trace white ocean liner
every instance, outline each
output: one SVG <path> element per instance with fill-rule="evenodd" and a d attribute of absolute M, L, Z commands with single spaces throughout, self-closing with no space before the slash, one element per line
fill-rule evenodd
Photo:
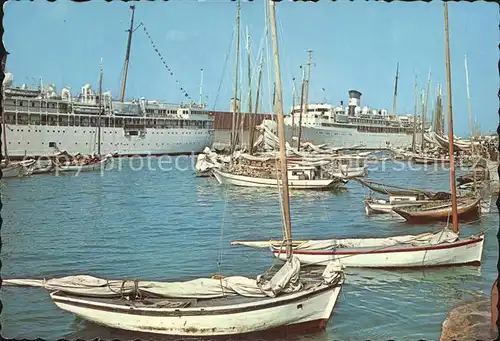
<path fill-rule="evenodd" d="M 301 142 L 309 141 L 315 144 L 327 144 L 331 147 L 355 147 L 370 149 L 386 148 L 390 146 L 408 146 L 412 144 L 414 121 L 413 115 L 388 115 L 387 110 L 373 110 L 366 106 L 361 107 L 360 103 L 361 93 L 356 90 L 349 90 L 349 106 L 343 107 L 343 102 L 337 107 L 327 104 L 308 104 L 307 111 L 302 114 L 301 124 Z M 285 118 L 285 128 L 287 140 L 293 146 L 297 146 L 301 105 L 294 107 L 291 115 Z M 272 149 L 275 144 L 273 137 L 277 130 L 276 122 L 269 120 L 264 120 L 264 137 L 266 148 Z M 421 132 L 421 121 L 417 118 L 417 132 Z M 416 134 L 416 140 L 418 144 L 422 134 Z"/>
<path fill-rule="evenodd" d="M 12 74 L 6 74 L 4 96 L 5 128 L 8 156 L 12 159 L 18 159 L 26 156 L 37 157 L 48 155 L 59 149 L 64 150 L 71 154 L 81 153 L 86 154 L 97 152 L 99 108 L 99 99 L 88 84 L 83 87 L 79 96 L 73 99 L 69 89 L 64 88 L 59 95 L 55 91 L 55 86 L 42 86 L 38 89 L 27 89 L 24 85 L 19 88 L 12 87 Z M 144 155 L 185 154 L 201 152 L 206 146 L 211 146 L 214 137 L 213 118 L 201 106 L 189 105 L 175 105 L 142 99 L 135 101 L 122 102 L 112 100 L 110 92 L 103 93 L 102 110 L 100 121 L 100 134 L 101 154 L 114 153 L 121 155 Z"/>

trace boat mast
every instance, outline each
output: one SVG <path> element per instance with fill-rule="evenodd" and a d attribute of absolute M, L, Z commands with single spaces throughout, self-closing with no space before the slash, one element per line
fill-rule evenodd
<path fill-rule="evenodd" d="M 275 9 L 275 1 L 269 0 L 272 41 L 276 90 L 276 99 L 275 112 L 277 116 L 279 145 L 280 147 L 280 158 L 282 190 L 282 199 L 284 223 L 284 237 L 286 245 L 287 260 L 292 256 L 292 238 L 290 214 L 289 193 L 287 168 L 286 149 L 285 139 L 284 118 L 282 98 L 282 90 L 280 74 L 279 52 L 277 38 L 276 16 Z"/>
<path fill-rule="evenodd" d="M 131 45 L 133 30 L 134 17 L 135 5 L 133 5 L 129 7 L 132 11 L 130 24 L 130 28 L 128 31 L 128 38 L 126 50 L 126 54 L 124 62 L 123 72 L 122 79 L 120 95 L 120 101 L 123 102 L 124 100 L 127 77 Z"/>
<path fill-rule="evenodd" d="M 470 96 L 469 82 L 468 71 L 467 57 L 465 54 L 464 61 L 465 68 L 466 86 L 467 95 L 468 107 L 469 125 L 470 131 L 471 151 L 471 155 L 473 163 L 473 168 L 474 166 L 474 158 L 475 160 L 474 145 L 473 131 L 472 114 Z M 474 191 L 476 188 L 476 172 L 474 167 L 473 170 L 473 180 L 474 178 L 473 186 Z"/>
<path fill-rule="evenodd" d="M 258 113 L 259 99 L 261 82 L 262 78 L 263 60 L 263 53 L 262 53 L 259 64 L 259 68 L 257 85 L 256 94 L 256 98 L 253 117 L 252 117 L 251 121 L 250 130 L 250 138 L 249 136 L 250 141 L 249 152 L 251 156 L 253 153 L 254 138 L 255 136 L 254 132 L 255 126 L 255 120 Z"/>
<path fill-rule="evenodd" d="M 414 117 L 413 121 L 414 127 L 413 126 L 412 146 L 412 150 L 415 154 L 416 150 L 416 140 L 417 120 L 417 113 L 418 99 L 417 80 L 417 76 L 415 73 L 414 97 Z"/>
<path fill-rule="evenodd" d="M 200 92 L 199 103 L 200 107 L 202 106 L 203 102 L 202 95 L 203 97 L 203 77 L 204 73 L 203 73 L 204 71 L 205 70 L 201 69 L 201 73 L 200 86 Z"/>
<path fill-rule="evenodd" d="M 3 154 L 6 164 L 10 163 L 9 162 L 8 151 L 7 147 L 6 134 L 6 117 L 4 109 L 4 98 L 5 94 L 3 82 L 2 82 L 1 86 L 2 106 L 1 110 L 2 128 L 2 141 L 4 152 L 4 156 Z M 1 64 L 2 71 L 5 76 L 6 67 L 7 55 L 9 54 L 6 50 L 5 53 L 2 59 Z"/>
<path fill-rule="evenodd" d="M 247 54 L 248 74 L 248 113 L 250 114 L 252 111 L 252 91 L 251 72 L 251 56 L 250 41 L 250 37 L 248 31 L 248 27 L 246 27 L 246 46 Z"/>
<path fill-rule="evenodd" d="M 298 128 L 298 130 L 297 151 L 300 151 L 301 136 L 302 130 L 302 121 L 304 106 L 304 101 L 305 81 L 305 69 L 304 69 L 301 64 L 300 68 L 302 69 L 302 76 L 301 93 L 300 108 Z"/>
<path fill-rule="evenodd" d="M 295 124 L 293 112 L 295 106 L 296 96 L 296 86 L 295 77 L 293 77 L 292 80 L 292 112 L 291 116 L 292 120 L 292 136 L 294 135 L 295 131 Z"/>
<path fill-rule="evenodd" d="M 248 79 L 248 114 L 250 115 L 252 111 L 252 100 L 251 79 L 251 65 L 250 44 L 250 38 L 248 32 L 248 27 L 246 27 L 246 44 L 248 75 L 247 73 Z M 240 135 L 241 141 L 243 141 L 244 131 L 245 113 L 243 113 L 240 122 Z"/>
<path fill-rule="evenodd" d="M 457 211 L 456 186 L 455 185 L 455 175 L 454 150 L 453 146 L 454 142 L 453 133 L 452 99 L 451 86 L 451 69 L 450 60 L 449 37 L 448 14 L 448 7 L 447 2 L 443 2 L 444 8 L 444 17 L 445 39 L 446 70 L 447 90 L 448 118 L 448 131 L 449 147 L 450 169 L 450 185 L 452 201 L 452 216 L 453 232 L 459 233 L 459 229 Z"/>
<path fill-rule="evenodd" d="M 422 125 L 422 153 L 424 153 L 425 143 L 424 135 L 425 131 L 425 126 L 427 111 L 428 100 L 430 88 L 431 75 L 431 71 L 429 67 L 427 86 L 424 103 L 423 102 Z"/>
<path fill-rule="evenodd" d="M 102 57 L 101 59 L 100 71 L 99 82 L 99 110 L 97 127 L 98 131 L 97 152 L 100 157 L 101 154 L 101 121 L 102 107 L 103 109 L 102 102 L 102 82 L 103 76 Z"/>
<path fill-rule="evenodd" d="M 395 78 L 394 96 L 393 99 L 393 114 L 394 116 L 396 115 L 396 111 L 397 93 L 398 80 L 399 72 L 399 63 L 397 63 L 397 68 Z"/>
<path fill-rule="evenodd" d="M 308 99 L 309 89 L 310 79 L 312 55 L 313 50 L 308 50 L 308 61 L 307 65 L 308 67 L 306 84 L 305 89 L 304 110 L 304 111 L 307 115 L 308 109 Z M 298 151 L 300 151 L 300 146 L 302 135 L 301 137 L 302 131 L 301 126 L 299 126 L 298 147 Z"/>
<path fill-rule="evenodd" d="M 236 131 L 236 119 L 237 111 L 239 114 L 239 110 L 237 110 L 237 106 L 238 84 L 239 58 L 240 36 L 240 0 L 237 0 L 237 10 L 236 33 L 237 37 L 236 42 L 235 67 L 234 97 L 233 101 L 232 120 L 232 126 L 230 138 L 231 142 L 230 141 L 231 145 L 230 149 L 232 155 L 236 147 L 237 136 Z"/>

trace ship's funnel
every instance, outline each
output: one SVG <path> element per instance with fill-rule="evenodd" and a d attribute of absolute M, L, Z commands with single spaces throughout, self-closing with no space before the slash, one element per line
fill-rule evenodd
<path fill-rule="evenodd" d="M 4 77 L 3 84 L 4 88 L 10 88 L 12 86 L 13 82 L 13 74 L 11 73 L 6 72 L 5 75 L 5 79 Z"/>
<path fill-rule="evenodd" d="M 235 102 L 234 98 L 231 98 L 230 103 L 230 112 L 236 111 L 234 112 L 240 112 L 241 107 L 240 106 L 240 100 L 237 98 Z"/>
<path fill-rule="evenodd" d="M 349 90 L 348 92 L 349 98 L 348 107 L 349 107 L 348 111 L 350 116 L 354 116 L 355 114 L 355 108 L 360 106 L 360 100 L 362 93 L 356 90 Z"/>

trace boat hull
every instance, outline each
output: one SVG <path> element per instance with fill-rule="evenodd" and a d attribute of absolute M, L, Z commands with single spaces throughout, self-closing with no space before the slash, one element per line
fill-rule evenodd
<path fill-rule="evenodd" d="M 57 165 L 56 168 L 56 172 L 85 172 L 90 171 L 101 170 L 106 164 L 109 160 L 109 158 L 104 158 L 106 159 L 101 160 L 98 162 L 90 164 L 74 165 Z"/>
<path fill-rule="evenodd" d="M 359 132 L 355 126 L 351 127 L 314 127 L 302 126 L 301 133 L 301 140 L 310 142 L 316 145 L 326 144 L 331 147 L 342 147 L 363 146 L 357 149 L 384 149 L 393 146 L 411 145 L 412 141 L 412 134 L 400 133 L 389 134 L 385 133 L 377 133 Z M 276 145 L 275 139 L 270 132 L 264 131 L 264 142 L 267 149 L 273 149 Z M 296 147 L 297 141 L 292 138 L 292 126 L 285 123 L 285 132 L 286 140 L 290 145 Z M 264 120 L 263 125 L 272 131 L 276 132 L 276 122 L 269 120 Z M 298 125 L 296 125 L 293 130 L 298 131 Z M 417 137 L 417 144 L 420 138 L 421 137 Z"/>
<path fill-rule="evenodd" d="M 146 128 L 144 136 L 126 136 L 123 128 L 102 127 L 101 132 L 101 154 L 115 154 L 119 156 L 146 156 L 163 155 L 196 154 L 202 152 L 204 148 L 212 145 L 214 137 L 214 129 L 208 129 L 172 128 L 168 129 L 156 128 Z M 53 147 L 49 147 L 50 142 L 57 143 L 57 147 L 62 150 L 66 150 L 71 155 L 81 154 L 85 155 L 95 153 L 98 149 L 96 128 L 90 127 L 64 127 L 56 126 L 52 127 L 40 126 L 34 126 L 32 130 L 26 126 L 10 124 L 7 138 L 11 143 L 9 147 L 9 155 L 12 160 L 28 157 L 42 158 L 47 155 L 52 155 L 55 151 Z"/>
<path fill-rule="evenodd" d="M 306 327 L 310 329 L 324 329 L 331 315 L 341 289 L 342 281 L 336 285 L 328 286 L 324 285 L 298 293 L 289 294 L 273 298 L 268 298 L 254 302 L 225 306 L 197 308 L 135 308 L 125 305 L 105 304 L 73 296 L 67 296 L 56 292 L 51 294 L 52 301 L 60 308 L 75 314 L 84 319 L 104 326 L 138 332 L 143 332 L 179 336 L 214 336 L 233 335 L 267 331 L 285 327 Z"/>
<path fill-rule="evenodd" d="M 15 165 L 13 166 L 8 166 L 4 168 L 1 169 L 2 173 L 2 178 L 13 178 L 18 177 L 22 175 L 22 167 Z"/>
<path fill-rule="evenodd" d="M 404 218 L 409 223 L 423 224 L 428 222 L 437 221 L 447 221 L 451 220 L 452 208 L 451 204 L 446 207 L 441 209 L 420 211 L 409 211 L 404 209 L 404 207 L 397 208 L 393 208 L 393 211 Z M 457 215 L 459 220 L 464 221 L 470 221 L 479 218 L 481 210 L 480 205 L 480 198 L 467 205 L 461 205 L 457 207 Z"/>
<path fill-rule="evenodd" d="M 313 265 L 326 265 L 333 260 L 337 260 L 346 267 L 375 268 L 418 268 L 444 266 L 473 265 L 480 265 L 484 242 L 484 235 L 478 237 L 462 240 L 452 243 L 447 243 L 430 246 L 408 247 L 395 246 L 382 248 L 373 248 L 370 250 L 359 248 L 341 248 L 333 250 L 321 251 L 312 250 L 302 251 L 293 250 L 293 254 L 298 257 L 301 263 Z M 287 256 L 274 249 L 272 251 L 274 256 L 280 259 L 285 260 Z"/>
<path fill-rule="evenodd" d="M 264 187 L 273 188 L 278 187 L 278 183 L 276 179 L 270 179 L 251 177 L 247 176 L 235 175 L 223 172 L 217 169 L 213 169 L 213 173 L 218 182 L 223 185 L 231 185 L 245 187 Z M 334 187 L 338 185 L 337 179 L 332 179 L 330 180 L 288 180 L 289 188 L 294 189 L 325 189 Z"/>
<path fill-rule="evenodd" d="M 365 211 L 366 215 L 387 214 L 392 214 L 397 215 L 393 210 L 393 208 L 401 207 L 406 206 L 418 206 L 430 202 L 428 201 L 419 201 L 409 202 L 407 201 L 401 204 L 381 203 L 371 200 L 364 200 L 365 207 Z"/>

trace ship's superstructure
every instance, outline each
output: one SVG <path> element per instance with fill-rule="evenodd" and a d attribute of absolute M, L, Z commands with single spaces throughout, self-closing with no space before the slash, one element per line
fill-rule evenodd
<path fill-rule="evenodd" d="M 72 97 L 70 89 L 64 88 L 58 95 L 54 85 L 42 85 L 37 89 L 29 89 L 24 85 L 17 88 L 12 87 L 12 74 L 7 74 L 4 83 L 4 100 L 5 128 L 8 156 L 13 159 L 29 156 L 36 157 L 50 154 L 57 150 L 65 150 L 72 154 L 80 153 L 85 154 L 97 152 L 98 134 L 100 130 L 100 154 L 115 153 L 122 155 L 152 155 L 197 153 L 212 144 L 214 134 L 213 119 L 202 106 L 192 105 L 176 105 L 142 99 L 124 102 L 112 100 L 111 93 L 107 92 L 103 93 L 101 102 L 89 83 L 82 87 L 79 96 Z"/>
<path fill-rule="evenodd" d="M 411 145 L 414 131 L 414 115 L 389 115 L 386 109 L 372 109 L 367 106 L 361 106 L 361 92 L 354 90 L 349 90 L 349 102 L 344 107 L 343 102 L 338 106 L 327 104 L 307 104 L 307 111 L 301 114 L 301 105 L 293 107 L 291 114 L 285 118 L 285 129 L 288 142 L 296 147 L 299 131 L 299 121 L 301 127 L 300 131 L 301 141 L 309 141 L 315 144 L 327 144 L 333 147 L 361 146 L 365 148 L 385 148 L 391 146 Z M 264 123 L 269 136 L 264 139 L 272 145 L 274 140 L 269 133 L 276 134 L 276 122 L 267 119 Z M 421 119 L 416 120 L 417 131 L 421 131 Z M 415 138 L 419 139 L 418 133 Z"/>

